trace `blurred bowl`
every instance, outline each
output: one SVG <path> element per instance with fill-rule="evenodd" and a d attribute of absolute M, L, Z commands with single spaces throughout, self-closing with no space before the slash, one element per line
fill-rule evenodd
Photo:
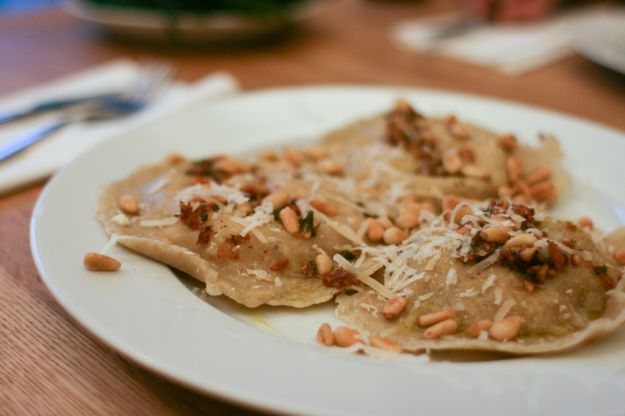
<path fill-rule="evenodd" d="M 167 10 L 134 8 L 99 4 L 85 0 L 61 0 L 61 6 L 64 11 L 75 17 L 93 24 L 121 37 L 148 41 L 194 43 L 248 40 L 275 35 L 290 29 L 296 24 L 311 18 L 325 7 L 327 0 L 304 0 L 271 15 L 255 15 L 233 11 L 219 11 L 201 12 L 179 11 L 172 12 Z"/>

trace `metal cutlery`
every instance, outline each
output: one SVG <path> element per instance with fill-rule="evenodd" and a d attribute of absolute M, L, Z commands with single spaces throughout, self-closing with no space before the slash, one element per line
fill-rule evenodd
<path fill-rule="evenodd" d="M 5 160 L 17 154 L 68 125 L 77 122 L 88 122 L 113 119 L 128 116 L 141 110 L 147 106 L 154 97 L 170 79 L 173 72 L 169 65 L 161 64 L 150 64 L 143 70 L 139 80 L 125 92 L 117 94 L 108 94 L 95 99 L 86 99 L 81 102 L 76 102 L 66 105 L 67 109 L 58 120 L 50 124 L 20 136 L 0 146 L 0 162 Z"/>

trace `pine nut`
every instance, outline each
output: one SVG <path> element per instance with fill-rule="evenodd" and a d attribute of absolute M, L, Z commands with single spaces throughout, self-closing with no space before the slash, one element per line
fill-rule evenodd
<path fill-rule="evenodd" d="M 334 335 L 332 331 L 331 326 L 327 323 L 322 323 L 319 328 L 317 332 L 317 341 L 321 344 L 326 346 L 330 346 L 334 345 Z"/>
<path fill-rule="evenodd" d="M 580 217 L 577 221 L 577 223 L 580 227 L 585 228 L 592 230 L 594 227 L 594 225 L 593 220 L 587 217 Z"/>
<path fill-rule="evenodd" d="M 288 203 L 290 196 L 286 191 L 281 190 L 277 190 L 272 193 L 265 198 L 265 201 L 271 203 L 274 209 L 280 209 L 284 207 Z"/>
<path fill-rule="evenodd" d="M 460 198 L 458 196 L 454 195 L 450 195 L 443 197 L 442 203 L 442 207 L 443 211 L 448 210 L 453 210 L 458 203 L 460 202 Z"/>
<path fill-rule="evenodd" d="M 216 169 L 227 173 L 232 175 L 239 173 L 243 171 L 241 164 L 237 161 L 228 157 L 224 157 L 217 160 L 214 165 Z"/>
<path fill-rule="evenodd" d="M 458 322 L 454 319 L 448 319 L 441 322 L 439 322 L 428 328 L 423 334 L 425 338 L 432 339 L 439 338 L 443 336 L 452 334 L 456 332 L 458 328 Z"/>
<path fill-rule="evenodd" d="M 537 250 L 535 247 L 530 247 L 532 248 L 527 248 L 522 250 L 519 254 L 519 257 L 525 262 L 530 262 L 533 258 Z"/>
<path fill-rule="evenodd" d="M 411 212 L 403 212 L 397 217 L 395 222 L 398 226 L 402 228 L 409 229 L 415 227 L 419 225 L 421 221 L 419 215 Z"/>
<path fill-rule="evenodd" d="M 407 299 L 402 296 L 391 296 L 385 303 L 382 310 L 383 316 L 387 319 L 392 319 L 398 316 L 405 308 L 407 304 Z"/>
<path fill-rule="evenodd" d="M 288 233 L 293 234 L 297 233 L 299 230 L 299 220 L 297 215 L 293 209 L 289 207 L 285 207 L 279 212 L 279 216 L 283 226 Z"/>
<path fill-rule="evenodd" d="M 180 154 L 176 153 L 171 153 L 166 156 L 165 160 L 167 164 L 174 165 L 180 164 L 186 160 L 184 156 Z"/>
<path fill-rule="evenodd" d="M 531 234 L 524 234 L 526 233 L 514 236 L 507 241 L 504 245 L 505 248 L 513 248 L 528 247 L 533 245 L 537 240 L 535 236 Z"/>
<path fill-rule="evenodd" d="M 369 219 L 367 227 L 367 238 L 373 242 L 377 242 L 382 241 L 384 233 L 384 228 L 380 222 L 375 219 Z"/>
<path fill-rule="evenodd" d="M 526 180 L 528 184 L 532 185 L 536 183 L 541 182 L 550 178 L 551 176 L 551 171 L 548 167 L 544 166 L 540 166 L 535 169 L 529 174 L 527 175 Z"/>
<path fill-rule="evenodd" d="M 573 254 L 570 259 L 571 263 L 573 266 L 577 266 L 581 265 L 581 259 L 579 255 L 575 254 Z"/>
<path fill-rule="evenodd" d="M 369 338 L 369 342 L 373 347 L 388 351 L 399 353 L 403 350 L 401 346 L 394 341 L 386 337 L 379 336 L 375 335 L 371 335 Z"/>
<path fill-rule="evenodd" d="M 546 181 L 539 182 L 532 185 L 529 190 L 532 197 L 537 200 L 544 201 L 552 201 L 555 197 L 555 188 L 551 180 L 544 180 Z"/>
<path fill-rule="evenodd" d="M 86 269 L 93 271 L 114 271 L 118 270 L 122 266 L 121 262 L 112 257 L 98 253 L 92 252 L 88 252 L 84 257 L 83 262 Z"/>
<path fill-rule="evenodd" d="M 343 166 L 338 162 L 334 160 L 330 159 L 323 159 L 318 161 L 316 165 L 317 170 L 322 173 L 335 176 L 342 175 L 344 171 Z"/>
<path fill-rule="evenodd" d="M 475 322 L 471 325 L 469 327 L 467 330 L 467 335 L 473 338 L 477 338 L 483 330 L 484 331 L 488 331 L 489 329 L 492 325 L 492 320 L 488 319 L 483 319 Z"/>
<path fill-rule="evenodd" d="M 501 147 L 506 151 L 509 151 L 514 150 L 517 144 L 517 140 L 516 139 L 513 135 L 509 134 L 503 134 L 505 135 L 501 135 L 496 138 L 497 144 Z"/>
<path fill-rule="evenodd" d="M 424 327 L 429 327 L 440 322 L 453 318 L 455 315 L 453 310 L 443 310 L 436 312 L 430 313 L 423 315 L 418 318 L 418 325 Z"/>
<path fill-rule="evenodd" d="M 315 257 L 315 261 L 317 269 L 317 271 L 320 275 L 324 275 L 328 274 L 332 270 L 333 264 L 332 260 L 328 255 L 321 253 Z"/>
<path fill-rule="evenodd" d="M 519 316 L 510 316 L 498 321 L 494 322 L 489 330 L 490 337 L 498 341 L 504 342 L 517 337 L 520 331 L 521 326 L 524 322 L 523 318 Z"/>
<path fill-rule="evenodd" d="M 564 253 L 560 249 L 557 244 L 552 242 L 548 242 L 548 251 L 549 257 L 557 271 L 561 270 L 567 265 L 568 259 Z"/>
<path fill-rule="evenodd" d="M 326 156 L 328 152 L 324 147 L 317 145 L 313 145 L 308 148 L 305 152 L 307 156 L 315 160 L 317 160 L 321 159 Z"/>
<path fill-rule="evenodd" d="M 516 157 L 508 157 L 506 160 L 506 168 L 508 179 L 510 183 L 514 183 L 518 181 L 522 177 L 523 173 L 523 165 L 520 159 Z"/>
<path fill-rule="evenodd" d="M 454 222 L 457 224 L 461 224 L 462 218 L 463 218 L 467 215 L 471 215 L 473 214 L 473 210 L 468 206 L 462 206 L 457 210 L 455 215 L 454 218 Z"/>
<path fill-rule="evenodd" d="M 138 201 L 131 195 L 127 194 L 121 196 L 118 202 L 119 207 L 125 214 L 132 215 L 137 215 L 140 213 L 140 209 Z"/>
<path fill-rule="evenodd" d="M 482 239 L 487 242 L 500 243 L 507 241 L 510 237 L 509 233 L 512 229 L 512 227 L 506 226 L 493 226 L 483 229 L 479 234 Z"/>
<path fill-rule="evenodd" d="M 392 222 L 387 218 L 386 217 L 382 217 L 377 219 L 379 223 L 383 226 L 384 229 L 387 229 L 393 226 Z"/>
<path fill-rule="evenodd" d="M 407 238 L 408 236 L 407 232 L 406 232 L 400 228 L 394 226 L 385 230 L 383 234 L 383 239 L 386 244 L 393 245 L 399 244 Z"/>
<path fill-rule="evenodd" d="M 329 216 L 332 216 L 336 214 L 336 209 L 332 206 L 330 205 L 326 202 L 315 198 L 310 201 L 310 205 L 314 208 L 323 213 Z"/>
<path fill-rule="evenodd" d="M 294 149 L 286 149 L 284 152 L 284 156 L 286 160 L 294 166 L 296 167 L 300 166 L 303 161 L 303 157 L 302 155 L 298 150 Z"/>
<path fill-rule="evenodd" d="M 618 249 L 614 254 L 614 256 L 615 260 L 621 264 L 625 264 L 625 249 Z"/>
<path fill-rule="evenodd" d="M 334 332 L 335 344 L 340 347 L 349 347 L 355 344 L 364 342 L 358 333 L 354 329 L 344 326 L 339 326 Z"/>

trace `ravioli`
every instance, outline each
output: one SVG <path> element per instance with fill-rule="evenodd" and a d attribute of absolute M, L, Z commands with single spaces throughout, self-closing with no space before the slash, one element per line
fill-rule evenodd
<path fill-rule="evenodd" d="M 625 322 L 625 287 L 621 266 L 584 230 L 570 222 L 544 218 L 526 206 L 500 200 L 481 205 L 460 204 L 425 228 L 418 230 L 393 252 L 363 247 L 367 261 L 386 263 L 385 271 L 380 278 L 384 284 L 385 291 L 363 288 L 352 294 L 343 294 L 338 297 L 337 316 L 364 333 L 390 338 L 409 351 L 450 349 L 486 350 L 522 354 L 553 352 L 571 348 L 583 342 L 610 332 Z M 394 309 L 388 305 L 399 303 L 406 306 Z"/>
<path fill-rule="evenodd" d="M 625 286 L 621 261 L 615 261 L 615 249 L 625 247 L 624 233 L 615 233 L 602 242 L 592 238 L 584 228 L 545 216 L 540 210 L 556 202 L 566 190 L 566 177 L 560 169 L 561 152 L 556 138 L 543 136 L 538 147 L 523 146 L 510 134 L 501 135 L 452 117 L 426 118 L 401 100 L 390 112 L 335 130 L 311 146 L 264 151 L 244 162 L 222 154 L 193 161 L 171 155 L 165 162 L 141 168 L 107 188 L 99 201 L 98 216 L 108 234 L 124 246 L 184 272 L 205 283 L 208 295 L 224 295 L 249 308 L 268 305 L 302 308 L 336 299 L 336 315 L 376 343 L 395 350 L 454 349 L 489 350 L 520 354 L 552 352 L 567 349 L 616 329 L 625 319 Z M 320 337 L 326 345 L 332 341 L 332 331 L 325 325 Z"/>
<path fill-rule="evenodd" d="M 189 274 L 205 283 L 209 295 L 225 295 L 249 308 L 264 304 L 303 307 L 330 300 L 338 290 L 334 287 L 325 285 L 312 266 L 307 267 L 319 252 L 327 252 L 331 255 L 348 241 L 327 223 L 333 221 L 310 205 L 308 195 L 312 184 L 289 176 L 268 178 L 254 174 L 246 167 L 228 176 L 214 166 L 226 159 L 228 164 L 248 166 L 228 158 L 219 158 L 194 164 L 186 161 L 174 165 L 164 164 L 142 168 L 129 177 L 110 186 L 101 198 L 98 215 L 109 234 L 114 234 L 119 242 L 129 248 Z M 337 204 L 332 216 L 339 222 L 357 224 L 363 215 L 349 206 Z M 296 232 L 288 233 L 275 211 L 287 207 L 296 215 Z M 320 180 L 311 202 L 319 207 L 329 185 Z M 141 202 L 136 213 L 124 213 L 120 206 L 125 197 Z M 270 202 L 271 196 L 286 195 L 276 206 Z M 348 225 L 344 225 L 344 233 L 354 232 Z M 314 217 L 325 217 L 328 222 L 321 222 Z M 220 175 L 229 177 L 220 179 Z"/>

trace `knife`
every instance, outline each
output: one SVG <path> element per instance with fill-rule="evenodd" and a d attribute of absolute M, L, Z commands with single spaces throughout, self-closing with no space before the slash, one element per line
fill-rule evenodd
<path fill-rule="evenodd" d="M 87 96 L 66 98 L 57 99 L 53 99 L 36 104 L 33 106 L 24 110 L 6 114 L 0 114 L 0 125 L 7 124 L 11 122 L 42 114 L 49 112 L 60 110 L 94 101 L 105 99 L 118 95 L 120 93 L 105 93 L 103 94 L 99 94 Z"/>

